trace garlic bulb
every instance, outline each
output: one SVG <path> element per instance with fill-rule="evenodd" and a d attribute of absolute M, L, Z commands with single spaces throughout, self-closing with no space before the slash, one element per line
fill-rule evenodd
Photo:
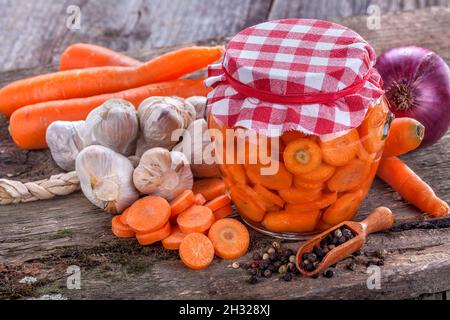
<path fill-rule="evenodd" d="M 85 140 L 88 145 L 101 145 L 109 148 L 123 155 L 127 156 L 135 153 L 136 147 L 136 142 L 139 132 L 139 123 L 136 110 L 130 102 L 120 99 L 112 99 L 107 101 L 89 113 L 86 121 Z"/>
<path fill-rule="evenodd" d="M 200 119 L 193 122 L 187 129 L 182 136 L 182 140 L 178 145 L 173 148 L 173 150 L 183 152 L 191 165 L 191 169 L 194 176 L 198 178 L 205 178 L 218 177 L 220 174 L 218 166 L 213 152 L 214 146 L 211 141 L 211 137 L 208 130 L 206 121 L 204 119 Z"/>
<path fill-rule="evenodd" d="M 81 188 L 85 196 L 95 205 L 110 213 L 120 213 L 131 205 L 139 198 L 139 194 L 133 184 L 133 166 L 129 160 L 124 156 L 108 148 L 97 145 L 92 145 L 82 150 L 76 159 L 76 171 L 80 181 Z"/>
<path fill-rule="evenodd" d="M 160 196 L 170 201 L 187 189 L 192 189 L 193 183 L 193 176 L 187 158 L 183 153 L 175 151 L 171 152 L 163 148 L 154 148 L 145 152 L 141 158 L 139 165 L 134 171 L 133 176 L 133 180 L 136 187 L 142 193 L 155 196 Z"/>
<path fill-rule="evenodd" d="M 205 118 L 207 99 L 207 98 L 203 96 L 193 96 L 186 99 L 187 102 L 193 105 L 196 111 L 196 119 L 200 119 Z"/>
<path fill-rule="evenodd" d="M 180 129 L 185 129 L 196 119 L 196 112 L 194 107 L 183 99 L 175 97 L 151 97 L 142 102 L 138 109 L 141 131 L 136 154 L 140 157 L 146 150 L 157 147 L 165 148 L 169 150 L 179 141 L 171 138 L 173 133 Z"/>
<path fill-rule="evenodd" d="M 57 165 L 66 171 L 71 171 L 75 169 L 75 160 L 80 151 L 84 148 L 85 144 L 83 140 L 83 132 L 85 128 L 85 121 L 78 121 L 74 122 L 64 121 L 55 121 L 47 128 L 46 135 L 46 140 L 52 156 Z"/>

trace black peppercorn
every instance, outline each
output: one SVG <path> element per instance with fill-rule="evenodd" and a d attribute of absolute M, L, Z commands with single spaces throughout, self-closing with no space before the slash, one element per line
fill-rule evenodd
<path fill-rule="evenodd" d="M 256 260 L 261 260 L 262 258 L 261 254 L 257 252 L 253 253 L 253 259 Z"/>
<path fill-rule="evenodd" d="M 324 277 L 328 278 L 332 278 L 334 275 L 334 271 L 332 269 L 328 269 L 323 273 Z"/>
<path fill-rule="evenodd" d="M 376 264 L 378 266 L 384 266 L 384 260 L 381 259 L 377 261 Z"/>
<path fill-rule="evenodd" d="M 259 262 L 255 261 L 251 263 L 250 267 L 254 269 L 259 267 Z"/>
<path fill-rule="evenodd" d="M 317 261 L 318 259 L 317 260 L 317 255 L 313 253 L 310 253 L 308 256 L 308 260 L 313 263 Z"/>
<path fill-rule="evenodd" d="M 308 260 L 309 254 L 310 253 L 304 253 L 303 252 L 302 257 L 303 262 L 304 260 Z"/>
<path fill-rule="evenodd" d="M 284 257 L 288 258 L 292 255 L 294 255 L 294 252 L 290 249 L 286 249 L 284 252 Z"/>
<path fill-rule="evenodd" d="M 342 235 L 350 239 L 353 238 L 353 233 L 351 232 L 352 231 L 346 228 L 345 227 L 342 231 Z"/>
<path fill-rule="evenodd" d="M 289 282 L 293 279 L 293 275 L 291 273 L 287 273 L 283 275 L 283 280 L 287 282 Z"/>
<path fill-rule="evenodd" d="M 341 244 L 345 243 L 347 240 L 347 238 L 343 236 L 342 236 L 338 238 L 338 243 Z"/>
<path fill-rule="evenodd" d="M 265 270 L 263 274 L 264 276 L 264 277 L 268 278 L 272 276 L 272 271 L 268 269 L 266 270 Z"/>
<path fill-rule="evenodd" d="M 264 260 L 260 262 L 259 265 L 259 269 L 262 270 L 266 270 L 268 266 L 269 265 L 267 261 Z"/>
<path fill-rule="evenodd" d="M 278 255 L 275 253 L 269 253 L 269 260 L 272 261 L 276 261 L 278 259 Z"/>
<path fill-rule="evenodd" d="M 250 284 L 256 284 L 258 282 L 258 278 L 255 276 L 251 276 L 248 281 Z"/>
<path fill-rule="evenodd" d="M 267 269 L 268 270 L 269 270 L 273 273 L 277 271 L 279 267 L 277 267 L 273 264 L 270 264 Z"/>
<path fill-rule="evenodd" d="M 360 256 L 362 254 L 361 250 L 356 250 L 358 251 L 355 251 L 352 255 L 356 257 L 356 256 Z"/>
<path fill-rule="evenodd" d="M 323 258 L 325 255 L 324 250 L 322 248 L 315 246 L 317 247 L 314 247 L 313 251 L 319 259 Z"/>
<path fill-rule="evenodd" d="M 257 275 L 257 271 L 259 270 L 255 269 L 251 268 L 253 269 L 248 269 L 248 274 L 253 275 L 251 276 Z"/>
<path fill-rule="evenodd" d="M 250 264 L 248 263 L 243 263 L 241 266 L 244 270 L 248 270 L 250 268 Z"/>

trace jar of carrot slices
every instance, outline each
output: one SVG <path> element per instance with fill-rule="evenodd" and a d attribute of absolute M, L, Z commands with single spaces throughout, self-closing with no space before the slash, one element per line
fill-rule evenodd
<path fill-rule="evenodd" d="M 354 218 L 374 179 L 390 124 L 390 112 L 381 87 L 381 79 L 374 67 L 376 56 L 374 50 L 360 35 L 345 27 L 326 21 L 298 19 L 288 19 L 262 23 L 241 31 L 228 43 L 222 63 L 210 66 L 206 84 L 213 88 L 208 96 L 208 124 L 215 143 L 216 159 L 232 200 L 243 220 L 257 230 L 273 236 L 291 239 L 299 239 L 306 234 L 317 232 Z"/>

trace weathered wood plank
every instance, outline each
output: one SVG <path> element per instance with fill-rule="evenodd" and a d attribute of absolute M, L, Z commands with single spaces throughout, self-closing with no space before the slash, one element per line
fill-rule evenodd
<path fill-rule="evenodd" d="M 227 1 L 215 0 L 206 1 L 198 0 L 131 0 L 127 1 L 115 0 L 102 0 L 98 1 L 80 0 L 48 1 L 44 0 L 29 1 L 24 0 L 0 0 L 2 11 L 0 18 L 0 36 L 2 43 L 0 50 L 0 70 L 19 69 L 57 63 L 60 53 L 70 44 L 77 42 L 90 42 L 107 46 L 115 50 L 126 51 L 134 51 L 142 49 L 168 46 L 227 36 L 247 26 L 266 20 L 271 1 L 261 0 L 231 0 Z M 73 5 L 79 6 L 81 10 L 81 30 L 70 30 L 65 26 L 68 19 L 67 8 Z"/>

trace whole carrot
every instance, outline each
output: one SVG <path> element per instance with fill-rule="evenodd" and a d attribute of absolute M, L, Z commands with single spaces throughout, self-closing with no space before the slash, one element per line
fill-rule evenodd
<path fill-rule="evenodd" d="M 85 98 L 80 98 L 45 102 L 24 107 L 14 112 L 10 119 L 9 131 L 14 141 L 19 147 L 26 149 L 39 149 L 47 147 L 45 136 L 47 128 L 51 123 L 58 120 L 71 121 L 84 120 L 91 110 L 99 106 L 106 101 L 113 98 L 121 98 L 129 101 L 137 107 L 145 99 L 151 96 L 169 96 L 173 95 L 186 98 L 192 96 L 204 96 L 208 93 L 203 83 L 203 79 L 194 80 L 184 79 L 176 80 L 148 85 L 115 93 L 106 94 Z"/>
<path fill-rule="evenodd" d="M 28 105 L 55 100 L 89 97 L 101 94 L 121 91 L 154 83 L 177 79 L 182 76 L 202 68 L 219 59 L 222 53 L 221 47 L 188 47 L 162 55 L 138 67 L 103 67 L 63 71 L 22 80 L 10 84 L 0 90 L 0 112 L 9 117 L 16 110 Z"/>
<path fill-rule="evenodd" d="M 82 69 L 94 67 L 113 66 L 136 67 L 143 63 L 119 52 L 114 51 L 104 47 L 96 45 L 83 43 L 77 43 L 68 47 L 61 56 L 60 61 L 60 69 L 61 71 L 77 69 Z"/>
<path fill-rule="evenodd" d="M 437 217 L 441 217 L 447 215 L 449 210 L 449 205 L 444 201 L 436 196 L 431 187 L 427 184 L 404 163 L 397 157 L 381 158 L 377 174 L 380 178 L 392 187 L 396 191 L 407 201 L 424 212 Z"/>

